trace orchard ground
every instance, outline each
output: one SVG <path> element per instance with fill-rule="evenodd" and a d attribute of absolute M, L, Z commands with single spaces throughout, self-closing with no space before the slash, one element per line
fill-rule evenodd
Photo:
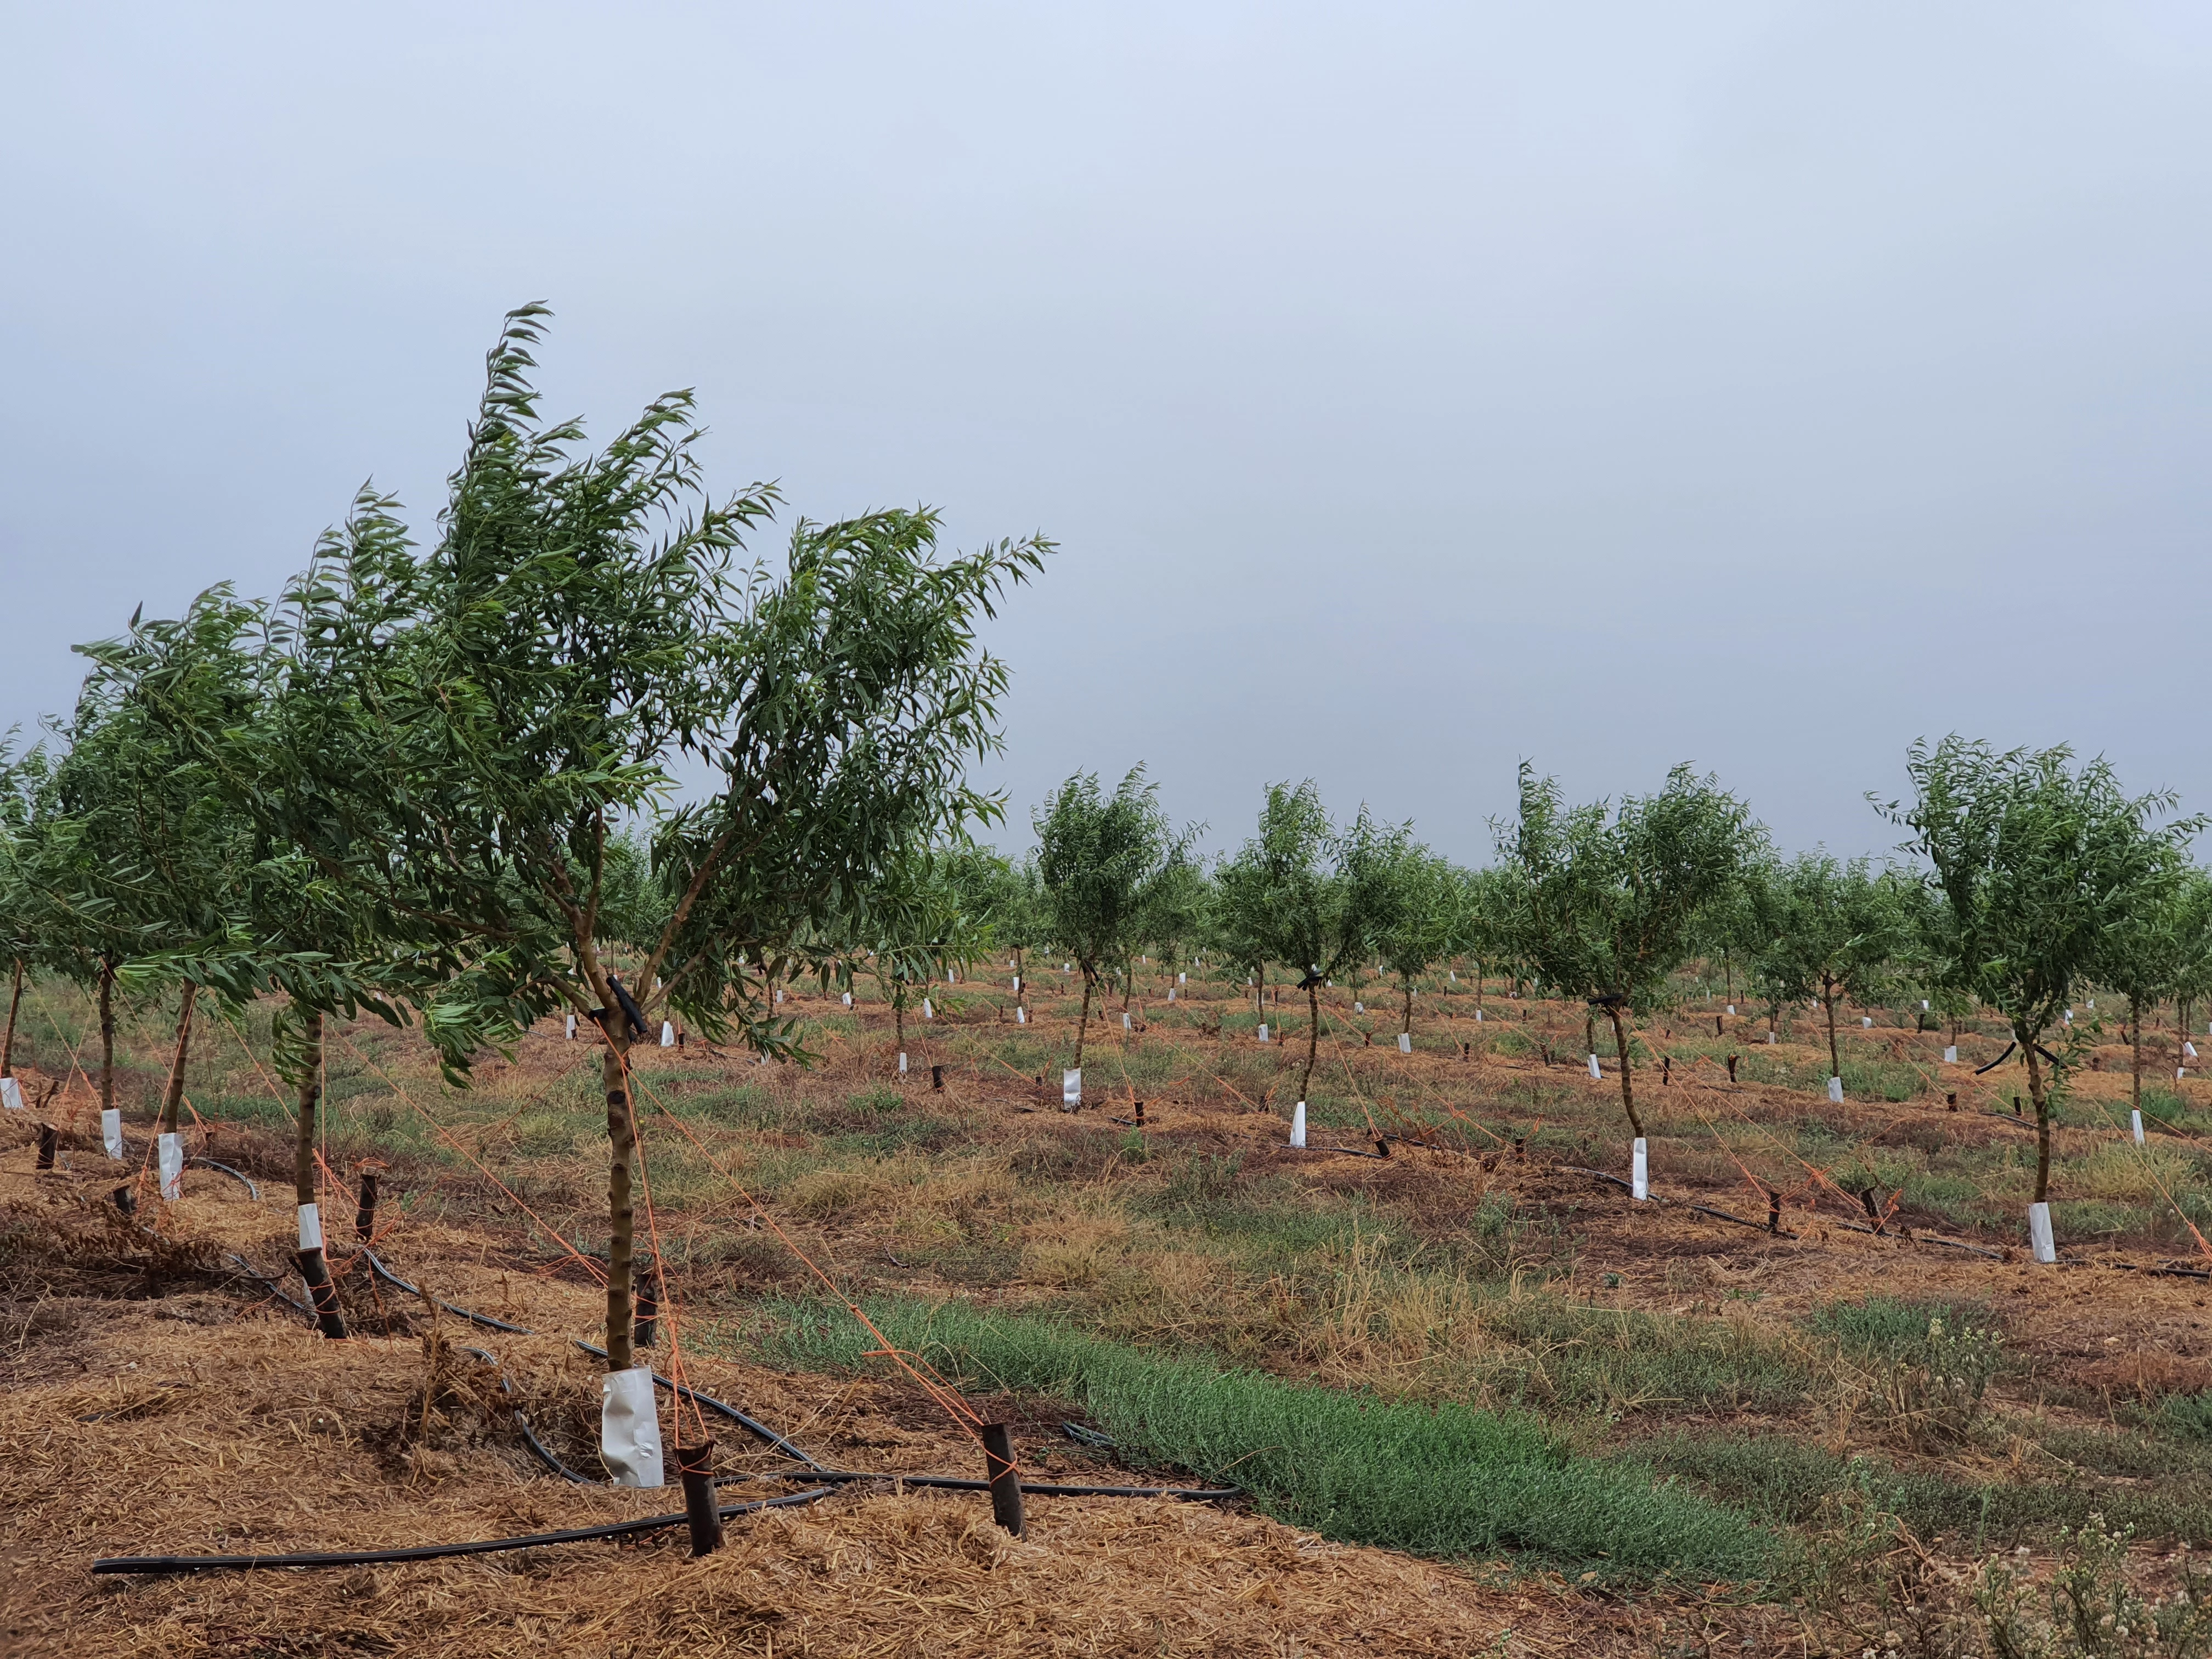
<path fill-rule="evenodd" d="M 2019 1547 L 2047 1562 L 2063 1528 L 2134 1527 L 2130 1572 L 2154 1589 L 2212 1532 L 2212 1084 L 2177 1079 L 2173 1020 L 2147 1036 L 2146 1145 L 2128 1134 L 2128 1049 L 2086 1005 L 2075 1016 L 2093 1049 L 2062 1107 L 2052 1197 L 2063 1266 L 2033 1264 L 2024 1234 L 2035 1139 L 2010 1109 L 2025 1085 L 1994 1024 L 1926 1030 L 1913 1011 L 1848 1010 L 1840 1106 L 1827 1100 L 1826 1033 L 1802 1012 L 1769 1045 L 1766 1020 L 1686 981 L 1678 1007 L 1639 1024 L 1633 1056 L 1656 1202 L 1633 1202 L 1610 1033 L 1589 1077 L 1582 1006 L 1477 993 L 1469 974 L 1422 981 L 1410 1056 L 1397 1051 L 1399 990 L 1374 981 L 1327 989 L 1306 1150 L 1286 1144 L 1306 1036 L 1302 996 L 1258 1011 L 1240 975 L 1146 964 L 1095 1014 L 1079 1112 L 1060 1109 L 1080 985 L 1033 962 L 1023 1024 L 1003 963 L 908 1013 L 903 1076 L 883 1003 L 789 994 L 818 1065 L 768 1065 L 698 1042 L 636 1052 L 649 1222 L 669 1291 L 656 1358 L 836 1465 L 886 1475 L 821 1504 L 733 1521 L 723 1554 L 692 1563 L 681 1533 L 398 1567 L 141 1579 L 88 1577 L 95 1556 L 377 1547 L 522 1534 L 665 1511 L 676 1496 L 568 1486 L 532 1462 L 512 1423 L 517 1402 L 557 1455 L 593 1474 L 600 1321 L 606 1148 L 595 1048 L 545 1024 L 454 1092 L 416 1035 L 362 1021 L 329 1044 L 325 1216 L 353 1339 L 330 1344 L 227 1257 L 296 1289 L 288 1107 L 268 1080 L 267 1017 L 202 1020 L 192 1049 L 194 1148 L 261 1183 L 195 1164 L 179 1204 L 161 1206 L 143 1176 L 168 1039 L 158 1006 L 127 1027 L 123 1164 L 101 1151 L 82 995 L 45 984 L 27 997 L 15 1064 L 27 1102 L 0 1142 L 1 1492 L 13 1519 L 7 1625 L 15 1651 L 591 1653 L 1844 1652 L 1927 1645 L 1928 1578 Z M 844 1310 L 847 1297 L 1014 1434 L 1030 1480 L 1242 1486 L 1239 1503 L 1034 1498 L 1025 1540 L 996 1532 L 981 1495 L 899 1488 L 895 1473 L 981 1474 L 975 1444 Z M 364 1163 L 380 1170 L 379 1255 L 428 1292 L 541 1334 L 475 1330 L 368 1274 L 349 1195 Z M 787 1490 L 789 1461 L 715 1424 L 725 1502 Z M 135 1180 L 159 1239 L 118 1217 L 109 1194 Z M 61 1129 L 59 1168 L 38 1172 L 28 1115 Z"/>

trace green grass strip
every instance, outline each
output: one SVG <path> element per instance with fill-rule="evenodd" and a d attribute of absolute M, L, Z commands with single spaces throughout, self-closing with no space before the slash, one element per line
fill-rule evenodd
<path fill-rule="evenodd" d="M 1442 1557 L 1531 1554 L 1536 1562 L 1617 1579 L 1742 1583 L 1767 1577 L 1778 1560 L 1778 1540 L 1753 1522 L 1637 1465 L 1581 1459 L 1540 1422 L 1454 1405 L 1400 1403 L 1139 1352 L 1036 1316 L 986 1314 L 964 1303 L 882 1297 L 865 1305 L 885 1335 L 963 1387 L 1040 1394 L 1077 1402 L 1129 1453 L 1243 1487 L 1264 1513 L 1332 1539 Z M 860 1371 L 873 1340 L 836 1305 L 810 1300 L 768 1303 L 750 1340 L 763 1358 L 808 1370 Z"/>

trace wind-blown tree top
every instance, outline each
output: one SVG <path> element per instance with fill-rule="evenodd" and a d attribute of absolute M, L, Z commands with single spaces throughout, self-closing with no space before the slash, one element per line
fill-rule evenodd
<path fill-rule="evenodd" d="M 769 986 L 804 969 L 835 972 L 840 958 L 827 924 L 863 911 L 881 873 L 912 849 L 998 807 L 963 782 L 965 759 L 991 750 L 1005 671 L 976 646 L 975 623 L 1049 551 L 1041 538 L 941 559 L 931 513 L 889 511 L 835 524 L 796 523 L 782 566 L 734 564 L 747 532 L 768 521 L 775 494 L 759 485 L 714 500 L 701 483 L 689 394 L 664 396 L 602 452 L 583 452 L 575 423 L 542 424 L 526 376 L 544 310 L 532 306 L 507 319 L 434 546 L 418 550 L 390 500 L 368 490 L 273 608 L 204 595 L 183 630 L 219 638 L 253 695 L 241 709 L 177 696 L 208 766 L 270 850 L 295 858 L 325 902 L 302 914 L 425 979 L 410 994 L 450 1074 L 549 1012 L 605 1012 L 611 1170 L 610 1364 L 629 1367 L 631 1115 L 625 1054 L 647 1019 L 671 1007 L 714 1036 L 736 1020 L 757 1048 L 792 1051 L 794 1022 L 774 1019 Z M 602 949 L 617 939 L 644 958 L 635 985 L 618 985 Z M 716 784 L 672 811 L 679 766 Z M 623 829 L 648 819 L 647 871 Z M 170 672 L 158 659 L 132 664 L 144 682 Z M 327 1004 L 309 991 L 311 1038 Z"/>
<path fill-rule="evenodd" d="M 2170 792 L 2128 797 L 2109 763 L 2099 758 L 2074 769 L 2069 749 L 1996 750 L 1952 734 L 1933 747 L 1916 742 L 1906 762 L 1916 797 L 1908 805 L 1891 801 L 1880 810 L 1913 833 L 1909 846 L 1929 861 L 1929 879 L 1948 902 L 1923 913 L 1941 931 L 1926 941 L 1937 980 L 1995 1009 L 2007 1020 L 2023 1054 L 2039 1127 L 2035 1203 L 2047 1200 L 2050 1164 L 2050 1103 L 2038 1039 L 2058 1020 L 2077 986 L 2112 971 L 2120 920 L 2156 903 L 2180 850 L 2207 822 L 2199 817 L 2154 825 L 2175 803 Z"/>
<path fill-rule="evenodd" d="M 550 1011 L 606 1012 L 611 1228 L 608 1340 L 611 1370 L 629 1367 L 630 1112 L 625 1053 L 643 1022 L 672 1007 L 713 1037 L 735 1021 L 761 1049 L 791 1050 L 795 1023 L 772 1015 L 771 983 L 836 963 L 828 924 L 864 905 L 875 879 L 902 855 L 998 808 L 964 781 L 966 760 L 992 751 L 1005 669 L 979 647 L 974 630 L 1005 590 L 1039 570 L 1050 546 L 1039 537 L 941 558 L 933 513 L 887 510 L 830 525 L 799 520 L 781 567 L 734 562 L 777 501 L 766 485 L 715 499 L 703 488 L 690 394 L 666 394 L 601 452 L 584 453 L 576 423 L 542 424 L 527 378 L 544 310 L 529 306 L 507 319 L 434 547 L 418 556 L 388 501 L 366 494 L 318 567 L 287 595 L 276 716 L 234 734 L 239 775 L 262 778 L 261 804 L 331 879 L 368 896 L 398 922 L 463 943 L 472 960 L 428 1010 L 427 1026 L 450 1068 Z M 623 825 L 675 799 L 679 765 L 712 775 L 712 789 L 658 818 L 651 854 L 668 907 L 633 984 L 617 987 L 605 961 L 610 841 Z"/>
<path fill-rule="evenodd" d="M 631 995 L 647 1013 L 672 1005 L 712 1034 L 735 1014 L 763 1047 L 788 1043 L 763 1012 L 765 982 L 799 967 L 782 950 L 854 904 L 890 860 L 996 805 L 963 782 L 965 759 L 992 750 L 1004 668 L 977 647 L 973 629 L 1006 587 L 1037 570 L 1049 546 L 1038 538 L 940 559 L 933 514 L 895 510 L 830 525 L 799 521 L 781 570 L 733 559 L 776 503 L 764 485 L 709 499 L 698 473 L 690 394 L 665 395 L 603 452 L 580 454 L 576 424 L 540 425 L 526 375 L 544 311 L 531 306 L 508 319 L 434 547 L 418 556 L 388 501 L 366 494 L 315 569 L 289 593 L 288 698 L 240 743 L 283 794 L 284 827 L 332 877 L 380 896 L 395 916 L 476 942 L 482 959 L 435 1012 L 431 1030 L 457 1066 L 476 1044 L 558 1008 L 612 1007 L 598 947 L 608 936 L 609 850 L 621 826 L 674 799 L 681 764 L 715 775 L 712 791 L 658 817 L 650 854 L 668 902 Z"/>
<path fill-rule="evenodd" d="M 1520 770 L 1520 813 L 1514 825 L 1498 826 L 1500 847 L 1515 872 L 1512 933 L 1519 957 L 1566 996 L 1581 996 L 1605 1008 L 1614 1027 L 1625 1110 L 1636 1137 L 1644 1133 L 1634 1104 L 1624 1010 L 1652 1008 L 1664 998 L 1668 976 L 1689 957 L 1697 941 L 1701 912 L 1735 885 L 1764 838 L 1745 805 L 1685 765 L 1674 768 L 1659 793 L 1623 799 L 1611 812 L 1603 801 L 1565 809 L 1555 781 L 1538 778 L 1525 762 Z"/>
<path fill-rule="evenodd" d="M 1080 1068 L 1091 1003 L 1101 971 L 1124 963 L 1145 939 L 1169 872 L 1185 860 L 1196 828 L 1176 834 L 1158 802 L 1158 787 L 1146 781 L 1141 764 L 1128 773 L 1110 797 L 1103 793 L 1095 774 L 1079 774 L 1068 779 L 1042 807 L 1032 822 L 1039 843 L 1036 860 L 1049 935 L 1073 954 L 1083 975 L 1084 995 L 1074 1060 Z"/>

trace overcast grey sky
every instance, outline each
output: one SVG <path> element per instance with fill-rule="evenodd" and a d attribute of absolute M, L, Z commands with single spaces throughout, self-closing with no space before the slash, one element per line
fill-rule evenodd
<path fill-rule="evenodd" d="M 227 578 L 262 592 L 297 566 L 365 477 L 399 491 L 427 529 L 502 311 L 532 298 L 554 305 L 546 405 L 608 434 L 659 390 L 697 387 L 721 484 L 773 477 L 810 516 L 928 501 L 963 542 L 1042 528 L 1066 550 L 989 635 L 1015 672 L 1001 765 L 1018 819 L 1067 772 L 1149 763 L 1171 811 L 1236 844 L 1269 780 L 1313 775 L 1340 813 L 1364 799 L 1458 858 L 1482 858 L 1524 756 L 1583 797 L 1654 787 L 1676 760 L 1717 770 L 1791 844 L 1872 851 L 1894 839 L 1862 797 L 1900 787 L 1906 744 L 1955 729 L 2007 744 L 2068 741 L 2212 808 L 2212 751 L 2202 739 L 2211 296 L 2212 8 L 2096 3 L 1038 6 L 33 6 L 7 0 L 0 31 L 0 724 L 68 708 L 80 671 L 68 647 Z"/>

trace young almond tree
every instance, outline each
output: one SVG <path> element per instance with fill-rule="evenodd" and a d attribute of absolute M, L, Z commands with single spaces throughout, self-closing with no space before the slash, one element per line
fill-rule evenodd
<path fill-rule="evenodd" d="M 1916 742 L 1906 762 L 1916 799 L 1881 809 L 1913 834 L 1910 846 L 1929 861 L 1928 878 L 1948 902 L 1923 911 L 1943 931 L 1926 942 L 1938 981 L 1971 996 L 2005 1018 L 2025 1063 L 2039 1128 L 2033 1206 L 2048 1201 L 2052 1097 L 2065 1083 L 2063 1059 L 2046 1076 L 2042 1039 L 2071 1002 L 2076 986 L 2112 974 L 2112 925 L 2170 882 L 2175 854 L 2205 822 L 2193 817 L 2154 828 L 2153 820 L 2173 805 L 2171 793 L 2128 798 L 2109 763 L 2099 759 L 2074 769 L 2069 749 L 1997 750 L 1952 735 L 1933 747 Z"/>
<path fill-rule="evenodd" d="M 1419 845 L 1406 845 L 1392 858 L 1389 878 L 1395 891 L 1388 920 L 1376 932 L 1375 942 L 1386 969 L 1399 978 L 1402 994 L 1401 1035 L 1411 1035 L 1414 981 L 1449 954 L 1455 937 L 1462 931 L 1465 890 L 1459 871 Z"/>
<path fill-rule="evenodd" d="M 1170 988 L 1193 942 L 1205 938 L 1210 927 L 1214 897 L 1212 884 L 1204 867 L 1194 860 L 1184 858 L 1166 869 L 1151 896 L 1141 929 L 1140 940 L 1159 954 L 1162 983 Z"/>
<path fill-rule="evenodd" d="M 294 1175 L 301 1221 L 301 1264 L 325 1335 L 345 1334 L 319 1246 L 317 1146 L 325 1018 L 369 1012 L 396 1024 L 463 964 L 461 953 L 397 908 L 406 872 L 391 868 L 375 895 L 333 881 L 288 838 L 287 757 L 314 747 L 346 718 L 347 679 L 381 656 L 380 641 L 296 638 L 268 608 L 243 604 L 221 586 L 201 595 L 180 621 L 134 623 L 126 638 L 80 647 L 96 665 L 87 685 L 116 714 L 107 730 L 132 732 L 133 757 L 103 770 L 104 775 L 140 778 L 125 806 L 107 805 L 108 834 L 147 833 L 148 804 L 168 797 L 190 805 L 167 816 L 163 854 L 133 876 L 131 897 L 114 910 L 141 921 L 138 950 L 108 977 L 142 991 L 179 986 L 182 1011 L 158 1128 L 176 1132 L 195 997 L 208 992 L 234 1007 L 268 992 L 280 996 L 272 1020 L 276 1068 L 295 1091 Z"/>
<path fill-rule="evenodd" d="M 1665 994 L 1668 977 L 1690 957 L 1698 940 L 1700 913 L 1737 884 L 1764 838 L 1745 805 L 1682 765 L 1672 769 L 1662 791 L 1647 797 L 1624 797 L 1613 812 L 1601 802 L 1565 810 L 1553 780 L 1539 780 L 1525 762 L 1521 768 L 1518 822 L 1498 828 L 1501 849 L 1514 870 L 1513 927 L 1520 956 L 1539 978 L 1606 1012 L 1615 1033 L 1624 1111 L 1635 1138 L 1645 1133 L 1634 1100 L 1626 1013 L 1656 1007 Z"/>
<path fill-rule="evenodd" d="M 1157 801 L 1158 787 L 1145 781 L 1142 765 L 1131 769 L 1110 797 L 1103 795 L 1096 775 L 1078 773 L 1060 787 L 1033 817 L 1047 927 L 1052 938 L 1072 954 L 1084 981 L 1074 1065 L 1082 1067 L 1089 1013 L 1102 969 L 1122 964 L 1143 939 L 1158 896 L 1171 870 L 1183 862 L 1198 829 L 1176 833 Z"/>
<path fill-rule="evenodd" d="M 104 660 L 97 647 L 83 648 L 94 660 L 66 732 L 67 747 L 47 773 L 33 872 L 48 915 L 46 960 L 90 986 L 99 1009 L 100 1107 L 115 1109 L 115 999 L 118 988 L 142 996 L 168 982 L 179 985 L 175 1042 L 155 1127 L 162 1134 L 177 1132 L 199 976 L 167 969 L 221 943 L 248 859 L 249 827 L 224 799 L 213 773 L 173 718 L 167 685 Z M 187 703 L 206 701 L 216 688 L 198 683 L 177 688 L 177 696 Z M 149 623 L 140 630 L 134 615 L 134 637 L 151 641 L 170 624 Z M 220 672 L 186 651 L 198 679 Z M 229 711 L 234 719 L 246 703 L 234 697 Z"/>
<path fill-rule="evenodd" d="M 1269 785 L 1256 836 L 1217 871 L 1220 926 L 1239 965 L 1280 963 L 1297 969 L 1309 1000 L 1308 1050 L 1299 1086 L 1299 1097 L 1306 1098 L 1316 1060 L 1319 1024 L 1318 988 L 1364 953 L 1396 922 L 1401 896 L 1393 875 L 1411 839 L 1407 827 L 1378 827 L 1364 808 L 1341 834 L 1332 826 L 1311 780 L 1293 789 L 1286 783 Z"/>
<path fill-rule="evenodd" d="M 296 586 L 295 642 L 374 636 L 373 669 L 342 698 L 306 702 L 298 730 L 264 721 L 240 736 L 291 841 L 325 875 L 403 924 L 460 943 L 470 959 L 426 1010 L 425 1026 L 456 1078 L 483 1044 L 510 1042 L 536 1018 L 567 1009 L 600 1021 L 609 1145 L 608 1370 L 632 1370 L 635 1121 L 629 1051 L 665 1010 L 685 1018 L 712 1040 L 735 1025 L 761 1050 L 794 1053 L 796 1021 L 774 1016 L 770 988 L 803 971 L 835 970 L 826 931 L 905 850 L 998 809 L 963 780 L 967 759 L 993 750 L 1005 670 L 977 647 L 974 629 L 1005 588 L 1040 569 L 1049 544 L 1038 538 L 941 558 L 934 514 L 887 511 L 836 524 L 797 523 L 781 567 L 732 562 L 775 502 L 764 486 L 710 499 L 701 482 L 690 394 L 665 395 L 602 452 L 585 453 L 574 423 L 543 424 L 527 376 L 544 308 L 516 312 L 489 357 L 488 384 L 432 548 L 418 556 L 386 503 L 359 503 L 337 559 Z M 673 797 L 677 766 L 708 773 L 711 787 L 655 820 L 650 855 L 667 904 L 652 938 L 628 939 L 641 965 L 624 981 L 608 961 L 609 843 L 623 826 Z"/>
<path fill-rule="evenodd" d="M 1474 972 L 1477 1014 L 1484 1009 L 1486 970 L 1492 964 L 1506 963 L 1513 950 L 1511 923 L 1515 877 L 1509 866 L 1492 866 L 1475 871 L 1460 870 L 1455 872 L 1458 888 L 1449 950 L 1467 958 Z"/>
<path fill-rule="evenodd" d="M 2171 847 L 2148 868 L 2107 924 L 2104 963 L 2096 978 L 2127 999 L 2131 1060 L 2131 1107 L 2141 1109 L 2143 1017 L 2169 995 L 2181 1000 L 2203 980 L 2207 958 L 2212 958 L 2212 878 L 2184 861 L 2179 848 Z"/>
<path fill-rule="evenodd" d="M 1905 908 L 1899 900 L 1898 882 L 1886 872 L 1873 872 L 1865 859 L 1843 864 L 1824 854 L 1807 854 L 1764 870 L 1761 878 L 1747 884 L 1752 922 L 1746 940 L 1758 983 L 1778 1002 L 1815 1000 L 1825 1011 L 1832 1079 L 1841 1079 L 1836 1010 L 1845 995 L 1864 1005 L 1890 987 L 1893 961 L 1906 947 Z"/>

